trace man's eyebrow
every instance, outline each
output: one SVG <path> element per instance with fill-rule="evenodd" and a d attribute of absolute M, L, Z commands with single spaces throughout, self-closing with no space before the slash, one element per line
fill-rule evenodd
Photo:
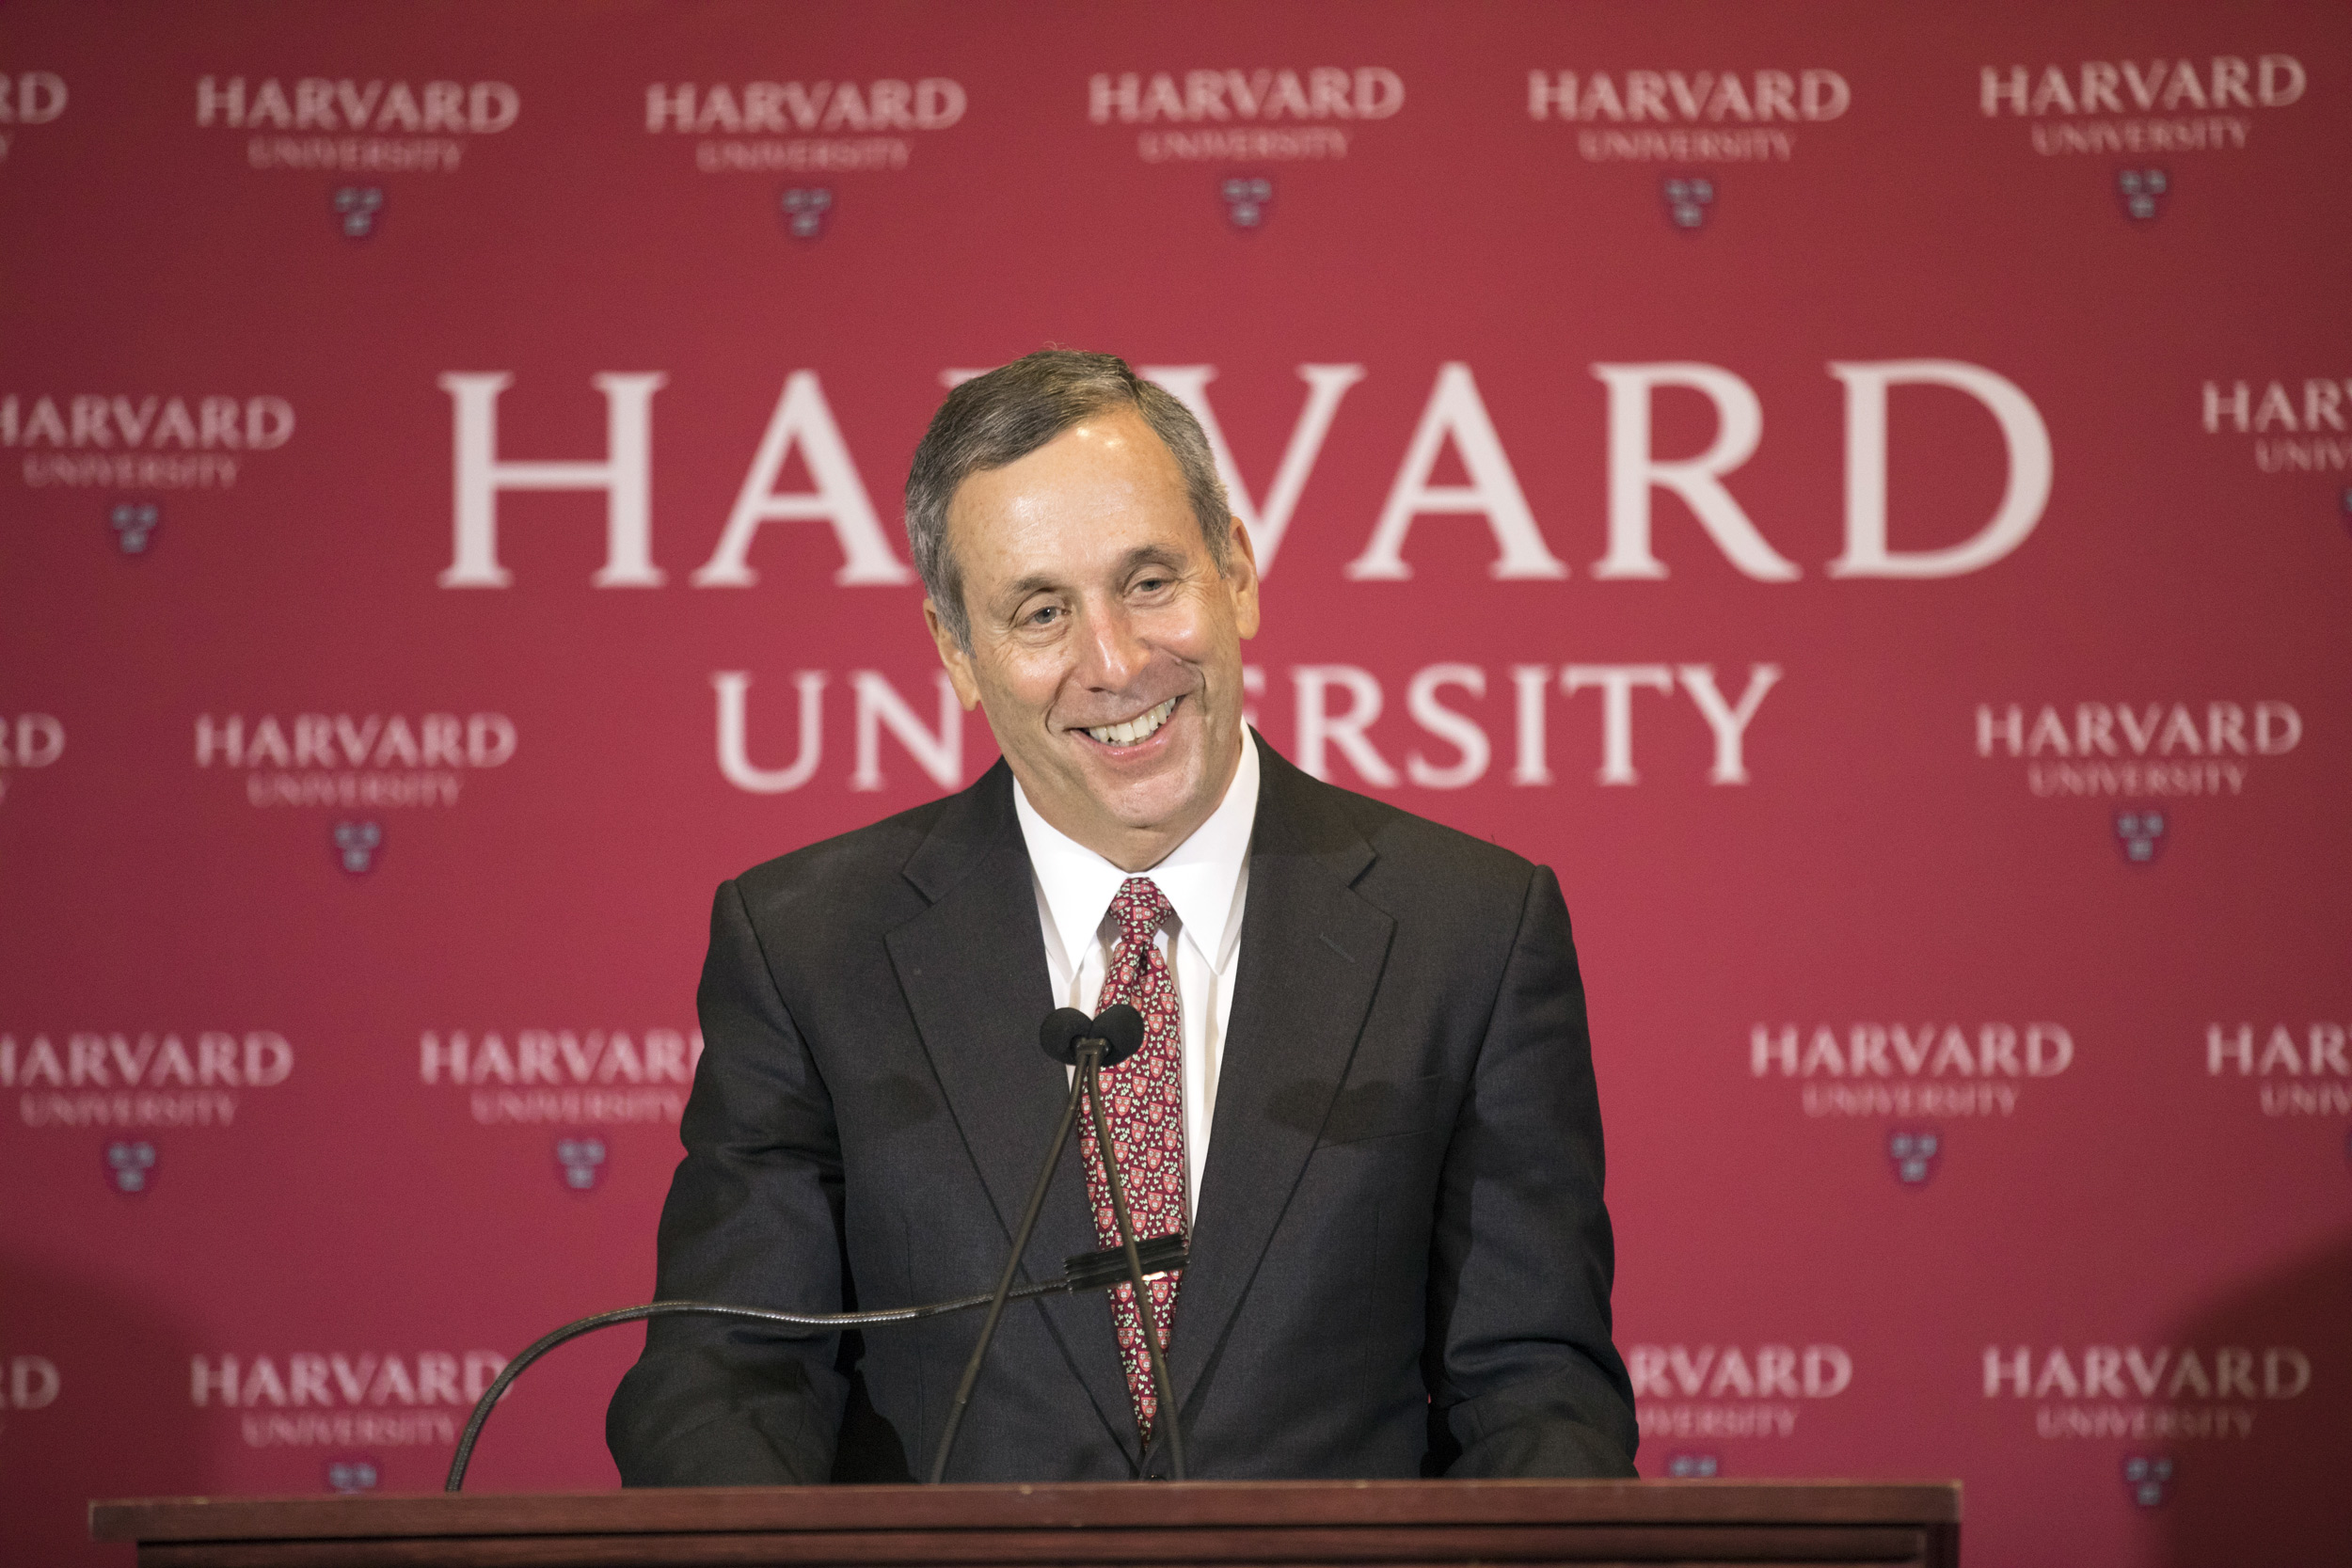
<path fill-rule="evenodd" d="M 1146 566 L 1182 572 L 1186 562 L 1184 553 L 1162 545 L 1149 544 L 1131 549 L 1120 563 L 1120 575 L 1124 578 Z M 1065 584 L 1058 578 L 1045 573 L 1031 573 L 1010 582 L 1002 589 L 994 601 L 1000 608 L 1009 609 L 1016 607 L 1034 594 L 1066 592 Z"/>
<path fill-rule="evenodd" d="M 1001 603 L 1018 602 L 1035 593 L 1058 590 L 1060 584 L 1054 578 L 1042 573 L 1034 573 L 1012 581 L 1000 592 L 998 598 Z"/>
<path fill-rule="evenodd" d="M 1121 576 L 1128 575 L 1144 566 L 1155 566 L 1181 571 L 1186 562 L 1183 553 L 1161 545 L 1143 545 L 1130 551 L 1121 562 Z"/>

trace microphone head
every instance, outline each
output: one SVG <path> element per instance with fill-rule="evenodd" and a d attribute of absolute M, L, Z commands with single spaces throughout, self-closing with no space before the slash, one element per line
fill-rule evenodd
<path fill-rule="evenodd" d="M 1114 1067 L 1135 1053 L 1142 1047 L 1145 1035 L 1145 1022 L 1137 1008 L 1121 1002 L 1106 1008 L 1088 1025 L 1089 1032 L 1104 1038 L 1106 1042 L 1102 1066 Z"/>
<path fill-rule="evenodd" d="M 1064 1007 L 1047 1016 L 1041 1026 L 1040 1039 L 1042 1050 L 1049 1057 L 1067 1066 L 1075 1066 L 1078 1059 L 1077 1040 L 1096 1033 L 1096 1024 L 1082 1010 Z"/>

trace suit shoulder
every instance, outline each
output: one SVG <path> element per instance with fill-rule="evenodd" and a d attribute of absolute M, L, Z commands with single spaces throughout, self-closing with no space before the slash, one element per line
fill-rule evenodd
<path fill-rule="evenodd" d="M 1269 766 L 1280 768 L 1282 789 L 1295 792 L 1311 812 L 1343 820 L 1375 851 L 1379 875 L 1419 881 L 1440 877 L 1457 885 L 1481 887 L 1516 899 L 1523 895 L 1537 865 L 1513 850 L 1406 810 L 1389 802 L 1315 779 L 1277 755 Z"/>
<path fill-rule="evenodd" d="M 813 900 L 835 909 L 872 899 L 877 894 L 903 884 L 901 873 L 955 798 L 931 800 L 863 827 L 813 843 L 752 866 L 733 879 L 747 907 L 755 913 Z"/>
<path fill-rule="evenodd" d="M 1552 873 L 1510 849 L 1375 799 L 1310 780 L 1314 790 L 1302 802 L 1322 818 L 1326 862 L 1344 874 L 1349 861 L 1339 842 L 1343 834 L 1355 838 L 1355 855 L 1364 856 L 1349 883 L 1354 893 L 1396 922 L 1391 958 L 1439 984 L 1438 975 L 1473 983 L 1476 976 L 1498 977 L 1538 911 L 1561 905 Z M 1538 917 L 1535 933 L 1547 942 L 1554 927 Z M 1555 928 L 1564 941 L 1568 928 L 1563 924 Z"/>
<path fill-rule="evenodd" d="M 1446 874 L 1521 890 L 1538 867 L 1531 860 L 1498 844 L 1370 797 L 1339 789 L 1368 842 L 1383 859 L 1410 871 L 1442 871 Z"/>

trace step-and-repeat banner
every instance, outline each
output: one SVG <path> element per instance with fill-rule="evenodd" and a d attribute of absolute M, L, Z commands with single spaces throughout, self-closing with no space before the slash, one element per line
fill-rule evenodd
<path fill-rule="evenodd" d="M 1496 840 L 1559 869 L 1588 978 L 1618 1235 L 1617 1335 L 1638 1391 L 1645 1476 L 1962 1477 L 1972 1561 L 2320 1562 L 2352 1535 L 2352 316 L 2344 312 L 2352 20 L 2339 6 L 1435 5 L 47 4 L 0 17 L 0 1525 L 13 1562 L 124 1561 L 79 1542 L 89 1496 L 430 1489 L 485 1381 L 548 1325 L 648 1295 L 656 1223 L 700 1045 L 691 1001 L 713 884 L 755 863 L 970 782 L 995 750 L 938 673 L 898 519 L 906 460 L 946 385 L 1046 343 L 1120 352 L 1198 411 L 1268 578 L 1249 687 L 1267 740 L 1310 771 Z M 567 1348 L 511 1396 L 476 1466 L 485 1488 L 610 1486 L 601 1409 L 641 1336 Z"/>

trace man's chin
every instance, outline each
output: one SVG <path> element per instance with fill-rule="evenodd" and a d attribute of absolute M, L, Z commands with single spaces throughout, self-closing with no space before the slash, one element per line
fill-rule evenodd
<path fill-rule="evenodd" d="M 1081 766 L 1079 781 L 1088 802 L 1098 818 L 1127 832 L 1151 833 L 1184 818 L 1199 791 L 1201 760 L 1197 755 L 1179 751 L 1152 760 L 1147 770 L 1117 766 L 1117 759 L 1105 759 L 1111 766 Z"/>
<path fill-rule="evenodd" d="M 1190 769 L 1172 768 L 1144 779 L 1093 780 L 1098 786 L 1090 793 L 1099 809 L 1120 827 L 1145 832 L 1163 827 L 1184 816 L 1194 793 L 1190 781 L 1197 775 Z"/>

